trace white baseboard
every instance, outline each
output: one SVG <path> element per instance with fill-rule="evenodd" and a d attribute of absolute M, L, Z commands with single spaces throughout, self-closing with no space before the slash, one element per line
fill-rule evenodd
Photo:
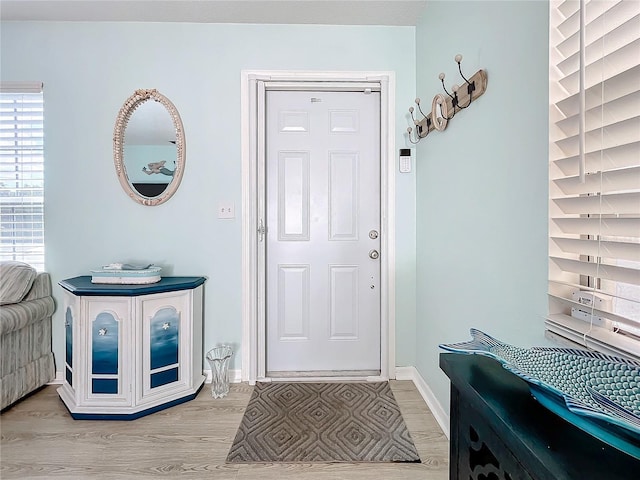
<path fill-rule="evenodd" d="M 50 382 L 46 384 L 48 385 L 62 385 L 63 383 L 64 378 L 63 376 L 63 372 L 60 371 L 56 371 L 55 379 Z"/>
<path fill-rule="evenodd" d="M 237 369 L 235 370 L 229 370 L 229 383 L 241 383 L 241 369 Z M 208 370 L 203 370 L 203 375 L 207 376 L 206 377 L 205 383 L 211 383 L 212 379 L 211 371 L 210 369 Z"/>
<path fill-rule="evenodd" d="M 446 437 L 450 439 L 450 420 L 449 415 L 437 399 L 430 388 L 414 366 L 408 367 L 396 367 L 396 380 L 411 380 L 414 384 L 424 400 Z"/>
<path fill-rule="evenodd" d="M 438 401 L 430 388 L 414 366 L 408 367 L 396 367 L 396 380 L 411 380 L 414 384 L 433 415 L 445 435 L 449 438 L 449 415 Z M 241 383 L 241 369 L 229 370 L 229 379 L 230 383 Z M 63 372 L 57 371 L 55 379 L 47 385 L 61 385 L 63 382 Z M 203 370 L 203 373 L 206 377 L 205 383 L 211 384 L 211 370 Z"/>
<path fill-rule="evenodd" d="M 229 370 L 229 383 L 241 383 L 241 369 L 236 370 Z M 63 384 L 64 377 L 63 376 L 63 372 L 57 370 L 56 374 L 55 379 L 46 385 L 59 385 Z M 211 370 L 203 370 L 203 373 L 206 377 L 205 383 L 211 383 Z"/>

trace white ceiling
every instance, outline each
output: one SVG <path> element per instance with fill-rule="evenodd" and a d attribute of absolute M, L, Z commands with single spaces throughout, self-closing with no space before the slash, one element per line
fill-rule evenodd
<path fill-rule="evenodd" d="M 161 22 L 229 23 L 304 24 L 414 26 L 427 5 L 427 0 L 390 0 L 384 1 L 358 0 L 85 0 L 0 0 L 0 19 L 4 21 L 138 21 Z"/>

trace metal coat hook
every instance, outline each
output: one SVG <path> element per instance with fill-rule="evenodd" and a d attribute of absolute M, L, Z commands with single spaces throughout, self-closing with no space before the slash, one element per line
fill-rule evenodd
<path fill-rule="evenodd" d="M 418 110 L 423 118 L 419 121 L 414 115 L 414 108 L 410 106 L 409 111 L 412 119 L 415 126 L 416 131 L 417 141 L 414 142 L 411 137 L 412 128 L 408 126 L 407 131 L 409 135 L 409 139 L 412 144 L 416 144 L 423 138 L 428 134 L 431 124 L 431 120 L 430 116 L 425 115 L 420 106 L 421 99 L 418 96 L 415 100 Z M 427 125 L 423 126 L 423 121 Z"/>
<path fill-rule="evenodd" d="M 454 59 L 458 66 L 458 70 L 460 75 L 467 85 L 467 93 L 469 97 L 468 103 L 464 106 L 460 104 L 460 100 L 458 96 L 458 92 L 460 88 L 457 84 L 453 84 L 451 88 L 453 95 L 447 91 L 444 81 L 445 77 L 445 73 L 440 73 L 439 78 L 442 84 L 442 86 L 445 92 L 452 100 L 453 112 L 452 116 L 448 119 L 453 118 L 456 112 L 456 108 L 461 109 L 467 108 L 471 103 L 473 99 L 473 92 L 476 90 L 475 81 L 472 82 L 467 79 L 462 72 L 461 68 L 462 54 L 457 54 Z"/>
<path fill-rule="evenodd" d="M 449 120 L 453 118 L 459 110 L 468 108 L 472 103 L 485 92 L 487 84 L 487 76 L 485 70 L 479 70 L 468 80 L 462 72 L 461 65 L 462 55 L 458 54 L 453 58 L 457 64 L 459 73 L 464 82 L 461 88 L 456 84 L 452 85 L 450 93 L 444 84 L 445 74 L 441 72 L 438 77 L 447 96 L 439 94 L 433 98 L 431 113 L 425 114 L 422 110 L 420 104 L 420 98 L 416 98 L 417 111 L 423 116 L 419 119 L 413 106 L 409 110 L 414 127 L 407 127 L 408 136 L 410 143 L 416 144 L 426 137 L 431 130 L 435 129 L 441 131 L 445 129 Z"/>

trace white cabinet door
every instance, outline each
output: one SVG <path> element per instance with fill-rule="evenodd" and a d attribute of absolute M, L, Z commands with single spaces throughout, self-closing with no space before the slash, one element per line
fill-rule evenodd
<path fill-rule="evenodd" d="M 322 375 L 338 375 L 342 372 L 365 372 L 371 374 L 380 371 L 380 260 L 376 254 L 380 249 L 380 93 L 340 92 L 268 91 L 266 98 L 266 217 L 267 232 L 266 255 L 266 367 L 268 376 L 284 372 L 301 372 Z"/>
<path fill-rule="evenodd" d="M 132 361 L 129 341 L 132 324 L 132 309 L 131 300 L 127 298 L 118 299 L 98 297 L 84 297 L 82 308 L 86 308 L 86 315 L 87 323 L 81 331 L 84 335 L 89 354 L 84 360 L 82 375 L 87 384 L 85 401 L 93 405 L 131 405 L 131 395 L 130 382 Z"/>
<path fill-rule="evenodd" d="M 78 338 L 80 315 L 79 316 L 80 306 L 80 298 L 64 292 L 64 318 L 65 340 L 65 368 L 64 375 L 65 381 L 64 385 L 69 389 L 69 394 L 75 397 L 76 385 L 80 380 L 74 372 L 82 370 L 78 365 L 74 363 L 74 338 Z M 81 342 L 80 348 L 84 345 Z"/>
<path fill-rule="evenodd" d="M 140 394 L 139 403 L 155 401 L 158 396 L 165 396 L 172 391 L 179 392 L 192 387 L 188 381 L 191 377 L 191 350 L 190 346 L 191 330 L 191 291 L 179 291 L 138 297 L 138 306 L 140 310 L 141 326 L 141 347 L 139 351 L 140 372 L 139 377 Z"/>

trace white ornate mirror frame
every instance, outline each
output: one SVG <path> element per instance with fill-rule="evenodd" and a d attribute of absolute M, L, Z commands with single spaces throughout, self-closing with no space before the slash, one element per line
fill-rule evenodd
<path fill-rule="evenodd" d="M 176 108 L 170 100 L 155 89 L 138 89 L 126 101 L 120 110 L 117 117 L 113 137 L 114 161 L 117 175 L 122 187 L 131 199 L 143 205 L 154 206 L 166 202 L 177 190 L 181 182 L 185 165 L 185 139 L 182 121 Z M 154 197 L 147 197 L 140 194 L 132 185 L 129 179 L 124 161 L 125 131 L 130 118 L 137 108 L 149 100 L 153 100 L 163 105 L 171 117 L 176 133 L 176 164 L 172 179 L 163 192 Z"/>

